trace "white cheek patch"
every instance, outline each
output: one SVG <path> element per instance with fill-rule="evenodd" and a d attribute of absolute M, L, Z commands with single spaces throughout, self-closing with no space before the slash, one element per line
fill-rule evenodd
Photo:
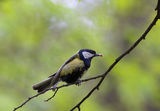
<path fill-rule="evenodd" d="M 95 55 L 88 52 L 84 51 L 83 53 L 82 51 L 82 54 L 84 57 L 86 59 L 90 58 L 94 56 Z"/>

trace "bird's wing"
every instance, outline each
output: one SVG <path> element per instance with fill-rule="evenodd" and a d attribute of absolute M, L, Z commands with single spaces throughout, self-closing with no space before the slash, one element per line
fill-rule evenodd
<path fill-rule="evenodd" d="M 76 54 L 74 55 L 70 58 L 63 64 L 59 70 L 61 70 L 65 65 L 69 63 L 79 55 Z M 51 77 L 54 77 L 55 76 L 57 72 L 52 75 L 48 77 L 50 78 Z"/>
<path fill-rule="evenodd" d="M 63 64 L 55 74 L 52 78 L 50 85 L 51 86 L 55 85 L 59 80 L 61 71 L 62 71 L 63 67 L 71 61 L 79 55 L 76 54 L 74 55 Z"/>
<path fill-rule="evenodd" d="M 62 66 L 64 66 L 70 62 L 75 58 L 77 57 L 77 54 L 74 55 L 65 62 Z"/>

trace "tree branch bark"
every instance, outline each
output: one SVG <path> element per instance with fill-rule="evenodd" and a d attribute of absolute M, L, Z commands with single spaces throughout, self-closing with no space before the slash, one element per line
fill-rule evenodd
<path fill-rule="evenodd" d="M 77 108 L 79 109 L 81 104 L 92 95 L 92 94 L 95 90 L 99 89 L 100 85 L 101 85 L 105 78 L 114 67 L 118 62 L 132 51 L 141 41 L 145 39 L 147 35 L 151 30 L 158 20 L 159 18 L 160 20 L 160 0 L 158 0 L 157 6 L 155 10 L 157 11 L 157 14 L 151 23 L 145 31 L 135 43 L 127 50 L 117 58 L 115 60 L 113 63 L 103 75 L 102 77 L 96 86 L 94 87 L 93 88 L 81 101 L 70 110 L 71 111 L 75 110 Z"/>
<path fill-rule="evenodd" d="M 110 66 L 105 73 L 97 76 L 82 80 L 81 81 L 81 82 L 85 82 L 93 80 L 100 78 L 101 78 L 95 87 L 93 87 L 93 88 L 81 101 L 70 110 L 71 111 L 75 110 L 77 107 L 78 111 L 82 110 L 80 108 L 80 107 L 82 103 L 92 95 L 94 91 L 98 90 L 100 86 L 106 77 L 109 73 L 119 61 L 131 52 L 141 41 L 145 39 L 147 35 L 151 30 L 158 20 L 159 18 L 160 20 L 160 0 L 158 0 L 157 7 L 154 9 L 158 12 L 157 13 L 155 17 L 151 23 L 145 31 L 139 38 L 131 47 L 118 57 L 115 60 Z M 72 84 L 66 84 L 55 88 L 51 88 L 47 89 L 42 92 L 39 93 L 35 95 L 30 97 L 23 102 L 22 104 L 12 110 L 15 111 L 18 109 L 22 107 L 27 103 L 34 98 L 39 96 L 39 95 L 43 94 L 48 91 L 51 90 L 55 90 L 55 91 L 52 97 L 51 97 L 44 101 L 48 101 L 51 100 L 54 96 L 55 98 L 55 96 L 59 90 L 60 89 L 64 87 L 66 87 L 76 84 L 76 83 Z"/>
<path fill-rule="evenodd" d="M 73 85 L 78 84 L 76 83 L 72 84 L 65 84 L 55 88 L 49 88 L 41 92 L 30 97 L 27 97 L 29 98 L 25 100 L 22 104 L 12 110 L 15 111 L 20 108 L 22 107 L 31 100 L 34 99 L 34 98 L 39 96 L 45 93 L 50 90 L 54 90 L 55 91 L 53 95 L 53 96 L 52 96 L 44 101 L 47 102 L 53 98 L 54 96 L 55 98 L 55 96 L 57 93 L 59 89 Z M 97 79 L 102 77 L 103 75 L 102 74 L 94 77 L 92 77 L 87 79 L 81 80 L 81 83 L 86 82 Z"/>

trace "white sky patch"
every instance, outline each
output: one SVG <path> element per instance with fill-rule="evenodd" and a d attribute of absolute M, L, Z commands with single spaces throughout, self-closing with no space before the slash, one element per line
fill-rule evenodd
<path fill-rule="evenodd" d="M 95 26 L 95 25 L 92 20 L 87 18 L 88 17 L 83 16 L 85 17 L 82 17 L 80 18 L 84 24 L 85 24 L 90 27 L 94 28 Z"/>
<path fill-rule="evenodd" d="M 83 53 L 82 51 L 82 54 L 84 57 L 86 59 L 90 58 L 94 56 L 95 55 L 88 52 L 84 51 Z"/>
<path fill-rule="evenodd" d="M 56 27 L 58 29 L 63 29 L 68 27 L 68 25 L 65 21 L 57 19 L 54 17 L 53 16 L 50 20 L 50 24 L 49 29 L 54 29 Z"/>
<path fill-rule="evenodd" d="M 51 2 L 53 2 L 55 4 L 60 4 L 68 8 L 76 8 L 79 3 L 79 0 L 51 0 Z"/>
<path fill-rule="evenodd" d="M 76 9 L 84 12 L 88 12 L 88 11 L 93 9 L 100 4 L 102 3 L 100 2 L 104 2 L 104 0 L 49 0 L 55 4 L 59 4 L 65 6 L 63 7 L 72 8 L 76 8 Z M 105 0 L 106 3 L 109 4 L 110 4 L 110 0 Z"/>

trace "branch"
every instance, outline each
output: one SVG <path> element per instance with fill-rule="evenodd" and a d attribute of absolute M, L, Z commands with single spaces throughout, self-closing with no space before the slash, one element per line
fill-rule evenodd
<path fill-rule="evenodd" d="M 157 7 L 155 9 L 157 12 L 158 17 L 160 18 L 160 0 L 158 0 Z"/>
<path fill-rule="evenodd" d="M 50 90 L 54 90 L 55 91 L 52 97 L 51 97 L 44 101 L 46 101 L 46 102 L 50 100 L 54 97 L 55 97 L 56 94 L 60 88 L 66 87 L 77 84 L 78 83 L 74 83 L 72 84 L 65 84 L 55 88 L 51 87 L 53 88 L 49 88 L 37 94 L 30 97 L 29 96 L 27 100 L 26 98 L 26 102 L 25 100 L 22 104 L 15 108 L 14 109 L 13 111 L 15 111 L 20 108 L 22 107 L 31 100 L 36 97 L 38 97 L 38 96 L 43 94 Z M 103 75 L 102 74 L 100 75 L 86 79 L 80 81 L 82 82 L 80 83 L 85 82 L 97 79 L 102 77 Z M 79 109 L 79 111 L 80 111 L 80 110 Z"/>
<path fill-rule="evenodd" d="M 68 84 L 60 86 L 55 88 L 55 92 L 54 92 L 53 96 L 52 96 L 46 100 L 44 101 L 47 102 L 53 98 L 54 98 L 56 94 L 60 88 L 65 87 L 76 84 L 78 83 L 73 83 L 75 84 Z M 102 75 L 100 75 L 86 79 L 79 81 L 81 82 L 85 82 L 96 79 L 103 77 L 103 73 Z"/>
<path fill-rule="evenodd" d="M 102 77 L 96 86 L 94 87 L 93 88 L 81 101 L 70 110 L 71 111 L 75 110 L 77 108 L 79 111 L 80 109 L 80 107 L 83 102 L 91 96 L 94 91 L 99 89 L 100 85 L 101 85 L 105 78 L 108 74 L 120 60 L 130 53 L 141 41 L 145 39 L 147 35 L 156 23 L 158 20 L 159 18 L 160 20 L 160 0 L 158 0 L 157 6 L 155 10 L 157 11 L 157 14 L 151 23 L 145 31 L 140 37 L 136 42 L 135 40 L 135 43 L 127 50 L 117 58 L 115 60 L 108 69 L 103 75 Z"/>
<path fill-rule="evenodd" d="M 77 107 L 78 111 L 82 110 L 80 108 L 80 107 L 83 102 L 91 96 L 94 91 L 99 89 L 100 85 L 101 85 L 105 78 L 108 74 L 114 67 L 119 61 L 132 51 L 140 42 L 146 38 L 146 36 L 156 23 L 158 20 L 159 18 L 160 20 L 160 0 L 158 0 L 157 6 L 155 10 L 157 11 L 157 14 L 154 19 L 149 26 L 142 35 L 132 46 L 116 59 L 115 60 L 113 63 L 108 69 L 105 73 L 97 76 L 82 80 L 80 81 L 82 82 L 86 82 L 91 80 L 95 80 L 96 79 L 101 78 L 97 85 L 94 87 L 93 88 L 78 104 L 71 109 L 71 111 L 75 110 Z M 51 100 L 54 96 L 55 98 L 55 96 L 59 90 L 60 89 L 64 87 L 66 87 L 77 84 L 78 83 L 74 83 L 72 84 L 67 84 L 54 88 L 49 88 L 35 95 L 30 97 L 20 105 L 18 107 L 14 108 L 14 110 L 12 111 L 15 111 L 20 108 L 22 107 L 31 100 L 36 97 L 38 97 L 38 96 L 43 94 L 50 90 L 54 90 L 55 91 L 52 97 L 51 97 L 44 101 L 48 101 Z M 61 69 L 62 68 L 58 69 L 61 70 Z M 58 77 L 58 74 L 57 75 Z"/>

